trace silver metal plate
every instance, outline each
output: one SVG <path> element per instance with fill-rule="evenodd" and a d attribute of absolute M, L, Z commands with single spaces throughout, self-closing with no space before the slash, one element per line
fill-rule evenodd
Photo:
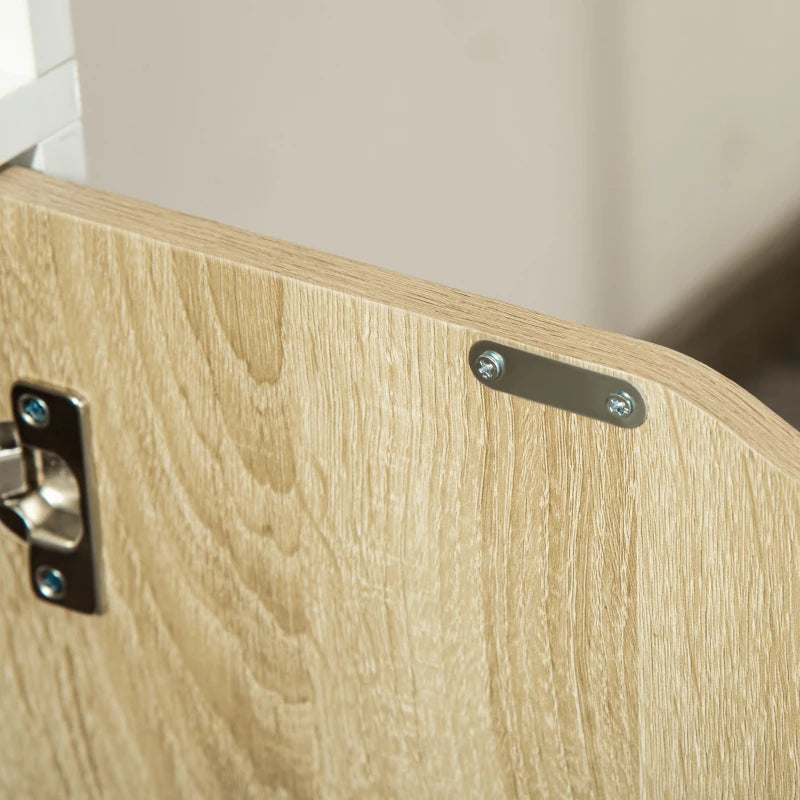
<path fill-rule="evenodd" d="M 486 340 L 481 340 L 472 345 L 469 352 L 469 364 L 474 376 L 486 387 L 605 422 L 623 428 L 636 428 L 646 420 L 646 405 L 643 396 L 633 385 L 624 380 Z"/>
<path fill-rule="evenodd" d="M 99 537 L 91 458 L 88 410 L 86 402 L 76 394 L 40 384 L 17 382 L 12 387 L 11 398 L 19 444 L 28 455 L 28 469 L 38 475 L 29 494 L 5 503 L 3 522 L 29 544 L 29 569 L 31 584 L 36 595 L 45 601 L 77 611 L 92 614 L 102 612 L 98 563 Z M 26 413 L 24 399 L 29 396 L 40 398 L 50 413 L 45 424 L 35 425 Z M 50 506 L 40 515 L 46 523 L 37 528 L 36 504 Z M 26 516 L 26 503 L 33 508 L 33 513 Z M 51 504 L 53 496 L 58 500 L 55 509 Z M 48 503 L 41 502 L 44 495 L 48 495 Z"/>

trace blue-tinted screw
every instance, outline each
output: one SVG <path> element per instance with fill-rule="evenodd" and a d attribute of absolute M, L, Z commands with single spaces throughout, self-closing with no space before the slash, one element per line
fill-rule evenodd
<path fill-rule="evenodd" d="M 475 363 L 477 372 L 480 379 L 486 382 L 490 382 L 496 380 L 502 375 L 505 365 L 502 355 L 492 350 L 488 350 L 479 355 Z"/>
<path fill-rule="evenodd" d="M 633 398 L 626 392 L 622 391 L 611 393 L 607 399 L 606 407 L 610 414 L 617 418 L 624 418 L 629 416 L 633 413 L 635 406 Z"/>
<path fill-rule="evenodd" d="M 35 574 L 35 580 L 37 588 L 40 594 L 46 598 L 54 600 L 60 599 L 65 595 L 67 585 L 66 578 L 60 570 L 44 565 L 37 567 Z"/>
<path fill-rule="evenodd" d="M 20 396 L 18 403 L 19 412 L 26 423 L 34 427 L 42 428 L 47 426 L 50 418 L 49 409 L 45 401 L 38 397 L 28 394 Z"/>

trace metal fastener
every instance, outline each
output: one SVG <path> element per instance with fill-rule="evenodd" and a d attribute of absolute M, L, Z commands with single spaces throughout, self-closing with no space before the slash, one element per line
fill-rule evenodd
<path fill-rule="evenodd" d="M 480 378 L 484 381 L 488 382 L 496 380 L 502 375 L 505 366 L 503 357 L 497 352 L 493 350 L 485 350 L 476 360 L 476 370 Z"/>
<path fill-rule="evenodd" d="M 19 397 L 18 406 L 19 412 L 25 422 L 34 427 L 43 428 L 48 425 L 50 418 L 50 413 L 46 402 L 42 399 L 34 395 L 29 394 L 25 394 Z"/>
<path fill-rule="evenodd" d="M 635 403 L 632 397 L 627 392 L 621 391 L 611 393 L 607 399 L 606 407 L 611 415 L 618 418 L 625 418 L 630 416 L 633 412 L 635 407 Z"/>
<path fill-rule="evenodd" d="M 35 578 L 36 586 L 40 594 L 48 599 L 55 600 L 62 598 L 66 594 L 67 582 L 65 576 L 61 571 L 55 568 L 44 565 L 37 567 L 35 574 Z"/>

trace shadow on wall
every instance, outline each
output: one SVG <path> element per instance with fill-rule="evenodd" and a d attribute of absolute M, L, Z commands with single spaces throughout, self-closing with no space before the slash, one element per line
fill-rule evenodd
<path fill-rule="evenodd" d="M 800 430 L 800 275 L 800 214 L 769 242 L 727 269 L 723 277 L 705 287 L 685 309 L 644 338 L 679 351 L 707 364 L 741 385 L 793 425 Z"/>

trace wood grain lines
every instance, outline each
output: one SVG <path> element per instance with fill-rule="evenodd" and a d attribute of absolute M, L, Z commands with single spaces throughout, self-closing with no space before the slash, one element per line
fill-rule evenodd
<path fill-rule="evenodd" d="M 209 223 L 14 169 L 0 173 L 0 391 L 19 375 L 81 390 L 91 401 L 109 612 L 95 619 L 70 615 L 33 599 L 28 590 L 24 547 L 0 535 L 0 719 L 0 797 L 283 797 L 789 797 L 800 789 L 800 572 L 800 435 L 722 377 L 678 354 Z M 480 387 L 465 363 L 470 343 L 486 337 L 631 379 L 648 399 L 649 420 L 630 432 Z"/>

